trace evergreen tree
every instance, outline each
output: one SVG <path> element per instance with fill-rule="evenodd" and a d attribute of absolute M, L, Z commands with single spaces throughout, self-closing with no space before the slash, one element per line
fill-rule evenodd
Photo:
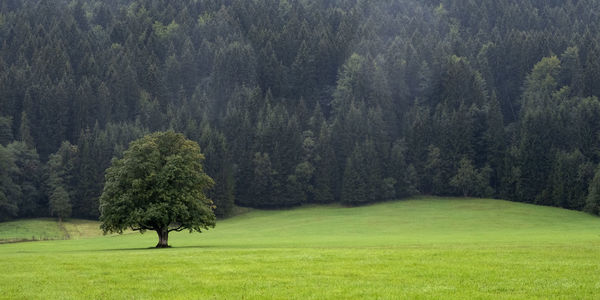
<path fill-rule="evenodd" d="M 523 115 L 521 123 L 519 150 L 519 155 L 521 176 L 518 183 L 517 198 L 521 201 L 545 204 L 551 204 L 549 197 L 542 194 L 552 167 L 554 143 L 559 140 L 554 137 L 557 132 L 554 127 L 558 125 L 556 111 L 551 108 L 557 106 L 557 83 L 555 79 L 560 70 L 560 61 L 555 56 L 543 59 L 535 65 L 532 71 L 528 76 L 525 83 L 525 89 L 523 95 Z"/>
<path fill-rule="evenodd" d="M 278 175 L 276 171 L 272 169 L 270 157 L 267 153 L 256 153 L 253 160 L 254 170 L 253 179 L 251 184 L 253 195 L 253 200 L 252 204 L 261 207 L 276 207 L 280 204 L 277 198 L 279 190 L 280 192 L 279 182 L 275 180 L 275 176 Z"/>
<path fill-rule="evenodd" d="M 451 196 L 460 192 L 451 183 L 465 157 L 478 175 L 489 174 L 489 187 L 473 187 L 468 194 L 486 196 L 494 189 L 504 199 L 581 209 L 592 166 L 600 162 L 599 45 L 597 35 L 600 22 L 590 1 L 565 2 L 541 1 L 475 3 L 471 1 L 419 2 L 315 1 L 111 1 L 83 0 L 28 4 L 23 0 L 11 0 L 0 3 L 0 141 L 13 158 L 5 160 L 6 173 L 14 184 L 5 184 L 4 199 L 18 207 L 6 217 L 48 215 L 49 178 L 55 176 L 71 201 L 73 217 L 97 218 L 97 197 L 112 157 L 121 155 L 129 142 L 149 132 L 171 128 L 202 144 L 207 153 L 206 169 L 217 182 L 209 194 L 217 203 L 216 213 L 221 217 L 229 213 L 233 201 L 244 206 L 282 207 L 308 202 L 327 203 L 342 201 L 346 169 L 359 170 L 366 189 L 363 203 L 406 196 L 418 192 Z M 266 185 L 257 190 L 255 173 L 258 169 Z M 77 151 L 65 150 L 63 140 L 76 145 Z M 350 159 L 356 149 L 364 161 Z M 39 174 L 46 164 L 46 179 Z"/>
<path fill-rule="evenodd" d="M 588 184 L 592 178 L 594 173 L 593 167 L 579 151 L 576 150 L 571 153 L 558 152 L 553 170 L 550 176 L 549 185 L 549 192 L 552 198 L 552 204 L 561 207 L 580 210 L 584 208 L 586 200 L 585 199 L 588 192 Z"/>
<path fill-rule="evenodd" d="M 31 148 L 23 142 L 13 142 L 5 149 L 10 153 L 14 160 L 15 167 L 12 176 L 13 182 L 21 188 L 20 198 L 16 198 L 19 209 L 19 217 L 45 216 L 47 204 L 42 188 L 43 166 L 35 149 Z"/>
<path fill-rule="evenodd" d="M 215 205 L 215 215 L 219 217 L 224 217 L 228 216 L 232 213 L 234 202 L 234 183 L 233 172 L 229 155 L 229 151 L 226 143 L 224 135 L 205 125 L 202 131 L 202 136 L 200 141 L 205 157 L 204 171 L 215 181 L 213 188 L 208 191 L 208 195 Z"/>
<path fill-rule="evenodd" d="M 487 156 L 485 160 L 490 166 L 492 170 L 490 186 L 495 190 L 499 191 L 501 183 L 501 179 L 504 175 L 506 171 L 504 167 L 504 161 L 506 149 L 506 137 L 503 118 L 500 105 L 494 92 L 489 103 L 486 123 L 487 127 L 482 139 L 486 146 L 486 150 Z"/>
<path fill-rule="evenodd" d="M 1 117 L 0 115 L 0 145 L 5 146 L 9 144 L 13 139 L 12 128 L 12 119 L 8 117 Z"/>
<path fill-rule="evenodd" d="M 440 149 L 432 145 L 430 145 L 428 149 L 428 153 L 427 160 L 425 166 L 426 178 L 428 179 L 427 183 L 423 183 L 423 192 L 427 193 L 431 193 L 435 195 L 442 194 L 446 187 L 445 179 L 447 175 L 445 173 L 442 167 L 442 161 Z"/>
<path fill-rule="evenodd" d="M 71 203 L 71 199 L 76 199 L 77 195 L 75 188 L 77 185 L 76 169 L 78 164 L 77 159 L 78 148 L 65 141 L 55 154 L 50 155 L 46 168 L 46 193 L 49 200 L 54 199 L 57 205 L 55 210 L 50 206 L 51 212 L 60 213 L 57 217 L 61 218 L 71 214 L 72 207 Z"/>
<path fill-rule="evenodd" d="M 389 180 L 387 182 L 388 184 L 393 182 L 394 196 L 400 198 L 412 195 L 416 193 L 416 188 L 414 184 L 416 179 L 410 170 L 407 164 L 405 155 L 406 151 L 406 147 L 403 141 L 397 141 L 393 146 L 391 150 L 388 167 L 388 174 L 393 181 Z"/>
<path fill-rule="evenodd" d="M 97 128 L 93 131 L 89 129 L 81 132 L 78 144 L 76 147 L 77 151 L 77 158 L 75 159 L 72 172 L 76 177 L 76 188 L 74 192 L 76 198 L 72 198 L 71 202 L 73 215 L 93 219 L 99 218 L 99 212 L 97 208 L 99 204 L 98 200 L 102 192 L 103 182 L 103 178 L 100 176 L 108 165 L 100 165 L 102 153 L 99 150 L 99 133 Z"/>
<path fill-rule="evenodd" d="M 323 123 L 321 126 L 319 137 L 315 149 L 315 165 L 313 185 L 314 201 L 317 203 L 330 203 L 334 201 L 334 183 L 336 182 L 335 173 L 335 154 L 331 144 L 331 138 L 330 131 L 327 125 Z"/>
<path fill-rule="evenodd" d="M 588 196 L 587 194 L 586 201 L 585 210 L 588 212 L 596 215 L 600 214 L 600 168 L 596 168 L 595 174 L 593 178 L 589 183 Z"/>
<path fill-rule="evenodd" d="M 342 190 L 340 200 L 343 204 L 350 205 L 357 205 L 367 203 L 369 198 L 368 191 L 369 188 L 366 183 L 365 178 L 365 173 L 362 167 L 363 167 L 361 163 L 363 160 L 362 152 L 357 144 L 352 153 L 348 158 L 344 172 Z"/>
<path fill-rule="evenodd" d="M 12 179 L 13 172 L 15 172 L 17 168 L 15 165 L 12 155 L 5 146 L 0 145 L 0 220 L 4 221 L 17 216 L 19 209 L 17 199 L 19 199 L 21 193 L 21 189 Z"/>
<path fill-rule="evenodd" d="M 34 143 L 33 136 L 32 138 L 29 122 L 29 120 L 25 111 L 23 111 L 21 115 L 21 120 L 19 130 L 19 139 L 20 141 L 25 143 L 28 147 L 32 148 L 35 144 Z"/>

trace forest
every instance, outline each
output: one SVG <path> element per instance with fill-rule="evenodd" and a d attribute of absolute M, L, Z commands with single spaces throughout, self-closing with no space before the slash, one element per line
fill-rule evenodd
<path fill-rule="evenodd" d="M 113 157 L 119 157 L 131 141 L 158 130 L 174 130 L 199 143 L 205 156 L 204 170 L 216 183 L 209 193 L 219 217 L 230 216 L 235 205 L 259 208 L 282 208 L 311 203 L 337 203 L 353 206 L 422 194 L 427 195 L 487 197 L 600 213 L 600 2 L 592 0 L 384 0 L 380 1 L 346 0 L 3 0 L 0 4 L 0 220 L 55 215 L 66 208 L 72 217 L 98 219 L 98 200 L 103 191 L 104 174 Z"/>

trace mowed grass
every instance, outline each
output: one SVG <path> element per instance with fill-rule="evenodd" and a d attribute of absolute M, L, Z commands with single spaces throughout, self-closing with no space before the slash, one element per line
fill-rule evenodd
<path fill-rule="evenodd" d="M 180 233 L 170 235 L 170 249 L 150 249 L 157 241 L 156 233 L 150 232 L 62 241 L 49 241 L 0 245 L 0 265 L 4 270 L 0 275 L 0 298 L 49 299 L 149 299 L 163 298 L 192 299 L 289 299 L 424 298 L 445 299 L 449 298 L 566 299 L 597 299 L 600 294 L 600 219 L 580 212 L 497 200 L 436 198 L 426 197 L 353 208 L 334 206 L 313 206 L 281 211 L 254 210 L 240 216 L 218 222 L 217 227 L 201 234 Z"/>

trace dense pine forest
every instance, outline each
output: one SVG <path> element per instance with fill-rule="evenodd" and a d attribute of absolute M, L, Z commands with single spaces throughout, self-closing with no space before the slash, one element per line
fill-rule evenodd
<path fill-rule="evenodd" d="M 357 205 L 421 194 L 492 197 L 599 213 L 600 202 L 600 7 L 596 0 L 509 0 L 487 1 L 461 0 L 396 0 L 374 1 L 352 0 L 73 0 L 2 0 L 0 4 L 0 219 L 54 215 L 65 210 L 75 217 L 97 219 L 105 172 L 113 157 L 119 157 L 129 142 L 155 130 L 174 130 L 199 143 L 205 156 L 204 169 L 217 183 L 210 192 L 219 216 L 227 216 L 235 205 L 263 208 L 282 208 L 308 203 L 337 203 Z"/>

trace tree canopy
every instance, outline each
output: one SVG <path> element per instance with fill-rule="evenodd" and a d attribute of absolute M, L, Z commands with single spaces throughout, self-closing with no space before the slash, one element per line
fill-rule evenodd
<path fill-rule="evenodd" d="M 490 196 L 516 201 L 600 212 L 595 206 L 595 171 L 600 163 L 600 12 L 596 0 L 559 1 L 539 0 L 455 1 L 257 0 L 208 0 L 186 1 L 148 0 L 0 0 L 0 220 L 50 215 L 53 204 L 71 204 L 71 217 L 97 219 L 105 172 L 114 157 L 121 157 L 130 142 L 152 132 L 173 130 L 200 144 L 207 159 L 203 169 L 216 183 L 205 191 L 214 202 L 217 218 L 232 215 L 235 205 L 262 208 L 275 208 L 314 203 L 341 203 L 356 205 L 419 194 Z"/>
<path fill-rule="evenodd" d="M 132 142 L 121 159 L 115 159 L 106 171 L 106 180 L 103 193 L 100 199 L 100 215 L 101 227 L 104 232 L 116 232 L 121 233 L 126 229 L 141 231 L 151 230 L 157 232 L 159 241 L 156 247 L 168 247 L 168 232 L 186 230 L 199 232 L 215 225 L 214 205 L 205 192 L 213 185 L 213 180 L 203 172 L 202 163 L 204 158 L 197 143 L 186 139 L 183 135 L 171 131 L 154 133 Z"/>

